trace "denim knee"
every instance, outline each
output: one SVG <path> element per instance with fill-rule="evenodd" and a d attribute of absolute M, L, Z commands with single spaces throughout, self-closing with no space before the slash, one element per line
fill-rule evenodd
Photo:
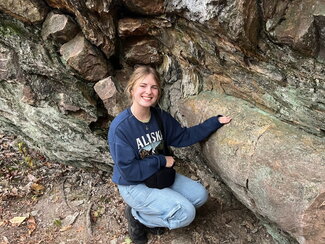
<path fill-rule="evenodd" d="M 208 191 L 202 186 L 201 188 L 197 189 L 198 192 L 196 193 L 198 197 L 197 198 L 196 202 L 194 204 L 195 207 L 198 208 L 202 206 L 208 200 L 208 195 L 209 197 Z"/>
<path fill-rule="evenodd" d="M 175 208 L 171 210 L 168 216 L 167 220 L 169 224 L 169 229 L 174 229 L 184 227 L 189 225 L 194 220 L 196 213 L 196 208 L 190 203 L 178 203 Z"/>

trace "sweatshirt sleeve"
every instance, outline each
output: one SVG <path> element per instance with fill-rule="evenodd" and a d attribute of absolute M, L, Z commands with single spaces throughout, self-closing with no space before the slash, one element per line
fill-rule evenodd
<path fill-rule="evenodd" d="M 114 139 L 110 140 L 109 144 L 112 157 L 115 163 L 115 165 L 121 176 L 123 178 L 128 181 L 132 181 L 136 182 L 143 181 L 149 177 L 159 169 L 166 165 L 166 158 L 162 155 L 154 155 L 148 156 L 143 159 L 138 159 L 137 153 L 127 142 L 124 137 L 123 132 L 116 129 Z"/>
<path fill-rule="evenodd" d="M 220 115 L 212 117 L 199 124 L 192 127 L 182 127 L 178 121 L 172 117 L 169 113 L 165 113 L 165 126 L 166 130 L 167 142 L 170 146 L 180 147 L 184 147 L 192 145 L 205 139 L 212 133 L 218 129 L 224 125 L 219 122 L 218 118 Z"/>

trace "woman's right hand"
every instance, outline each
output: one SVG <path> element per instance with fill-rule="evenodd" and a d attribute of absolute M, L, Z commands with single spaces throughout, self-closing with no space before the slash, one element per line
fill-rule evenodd
<path fill-rule="evenodd" d="M 165 156 L 166 160 L 166 167 L 170 168 L 171 167 L 174 165 L 175 161 L 173 157 L 171 156 Z"/>

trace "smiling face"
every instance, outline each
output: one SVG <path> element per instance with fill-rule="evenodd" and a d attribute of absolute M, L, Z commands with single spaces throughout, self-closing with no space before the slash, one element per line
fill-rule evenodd
<path fill-rule="evenodd" d="M 159 86 L 153 74 L 149 74 L 136 81 L 131 91 L 132 101 L 132 106 L 135 106 L 139 108 L 150 108 L 150 107 L 155 105 L 157 102 L 159 98 Z"/>

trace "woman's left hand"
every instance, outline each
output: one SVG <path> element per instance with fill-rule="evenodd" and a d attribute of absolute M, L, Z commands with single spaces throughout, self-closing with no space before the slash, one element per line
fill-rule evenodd
<path fill-rule="evenodd" d="M 225 116 L 220 116 L 222 117 L 218 117 L 219 122 L 222 124 L 226 124 L 231 123 L 229 122 L 233 119 L 231 117 Z"/>

